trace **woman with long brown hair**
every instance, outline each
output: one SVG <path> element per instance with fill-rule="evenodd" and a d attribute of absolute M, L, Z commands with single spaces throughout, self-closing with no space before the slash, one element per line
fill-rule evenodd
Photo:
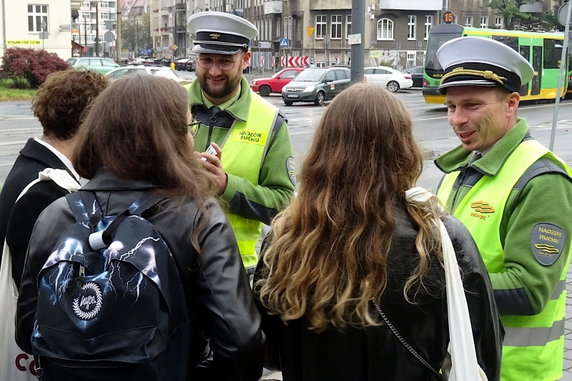
<path fill-rule="evenodd" d="M 377 304 L 401 336 L 432 368 L 440 370 L 449 344 L 444 274 L 439 234 L 430 222 L 432 218 L 442 218 L 452 239 L 461 269 L 470 311 L 478 360 L 490 380 L 498 379 L 501 337 L 499 323 L 487 275 L 475 245 L 466 229 L 454 218 L 443 215 L 435 199 L 423 203 L 407 200 L 405 192 L 414 186 L 422 170 L 421 153 L 413 137 L 411 118 L 402 103 L 385 89 L 376 85 L 355 84 L 335 98 L 323 115 L 301 171 L 299 193 L 288 208 L 275 219 L 256 273 L 254 290 L 263 315 L 263 329 L 267 336 L 267 367 L 281 369 L 284 381 L 333 380 L 347 381 L 382 380 L 431 380 L 439 378 L 404 346 L 380 316 Z"/>
<path fill-rule="evenodd" d="M 234 235 L 222 209 L 212 197 L 217 193 L 213 179 L 193 153 L 193 134 L 197 130 L 189 111 L 185 90 L 173 81 L 151 75 L 128 76 L 112 83 L 96 100 L 80 128 L 73 164 L 81 176 L 90 180 L 79 192 L 85 201 L 88 196 L 90 211 L 98 204 L 102 215 L 111 219 L 145 203 L 154 205 L 142 215 L 151 223 L 169 249 L 176 265 L 176 271 L 163 270 L 164 277 L 155 282 L 169 287 L 157 309 L 173 330 L 152 330 L 149 340 L 136 347 L 149 356 L 149 366 L 138 359 L 128 362 L 135 351 L 127 339 L 120 359 L 114 356 L 119 352 L 101 346 L 106 336 L 120 337 L 112 328 L 114 320 L 120 321 L 127 316 L 117 316 L 107 320 L 111 331 L 92 337 L 86 334 L 91 353 L 74 353 L 74 358 L 62 355 L 61 345 L 71 345 L 72 334 L 65 343 L 49 341 L 51 330 L 38 329 L 39 291 L 38 276 L 61 234 L 76 222 L 77 213 L 73 213 L 67 198 L 61 198 L 49 206 L 38 219 L 28 251 L 17 310 L 17 333 L 19 346 L 33 349 L 41 363 L 43 380 L 83 379 L 132 380 L 234 380 L 257 381 L 261 374 L 264 337 L 260 329 L 260 316 L 256 308 Z M 143 250 L 143 270 L 160 268 L 157 263 L 166 263 L 165 252 L 155 248 Z M 85 299 L 88 308 L 114 300 L 107 286 L 98 298 Z M 91 329 L 97 322 L 99 310 L 89 311 L 78 326 Z M 121 272 L 120 279 L 137 286 L 136 302 L 140 293 L 151 292 L 151 286 L 139 289 L 137 278 L 130 278 Z M 148 307 L 132 320 L 139 321 L 156 312 Z M 132 335 L 133 341 L 141 342 L 143 328 L 137 328 Z M 167 341 L 166 348 L 155 354 L 155 341 Z M 136 252 L 148 238 L 138 241 L 129 253 Z M 112 249 L 96 251 L 104 257 Z M 89 247 L 82 250 L 95 250 L 90 237 Z M 75 282 L 85 282 L 81 274 Z M 109 345 L 118 345 L 113 339 Z M 90 275 L 88 267 L 84 274 Z"/>

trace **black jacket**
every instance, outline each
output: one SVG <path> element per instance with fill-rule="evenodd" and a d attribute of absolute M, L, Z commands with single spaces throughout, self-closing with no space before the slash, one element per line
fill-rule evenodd
<path fill-rule="evenodd" d="M 33 187 L 15 204 L 17 198 L 25 187 L 32 181 L 38 178 L 38 173 L 44 169 L 49 168 L 69 170 L 61 160 L 46 147 L 30 138 L 20 152 L 2 187 L 2 192 L 0 196 L 0 246 L 6 238 L 12 258 L 12 275 L 17 286 L 19 286 L 26 252 L 31 233 L 37 218 L 44 209 L 54 201 L 69 192 L 50 181 L 42 181 Z"/>
<path fill-rule="evenodd" d="M 327 329 L 322 332 L 307 329 L 307 324 L 304 318 L 284 324 L 279 317 L 271 315 L 260 304 L 263 326 L 267 339 L 267 354 L 266 367 L 282 370 L 284 381 L 363 381 L 396 380 L 404 381 L 436 380 L 436 376 L 416 359 L 397 339 L 385 324 L 365 328 Z M 444 272 L 438 260 L 433 260 L 424 281 L 426 289 L 421 289 L 416 298 L 417 304 L 410 304 L 404 299 L 403 292 L 404 283 L 416 266 L 417 258 L 414 242 L 417 230 L 404 211 L 396 211 L 396 226 L 387 263 L 388 286 L 379 305 L 398 331 L 415 350 L 437 370 L 441 368 L 449 340 Z M 460 222 L 452 217 L 446 217 L 445 222 L 455 248 L 465 287 L 479 362 L 490 381 L 499 380 L 501 349 L 503 332 L 491 290 L 490 281 L 472 237 Z M 262 272 L 262 259 L 255 275 L 255 283 Z M 372 317 L 378 315 L 372 303 L 371 309 Z"/>
<path fill-rule="evenodd" d="M 161 203 L 160 209 L 148 218 L 167 243 L 177 263 L 188 301 L 188 310 L 191 321 L 191 338 L 190 359 L 182 352 L 180 358 L 170 358 L 164 367 L 175 367 L 189 361 L 191 370 L 186 380 L 258 380 L 262 371 L 264 335 L 260 329 L 260 317 L 255 305 L 232 230 L 222 210 L 214 200 L 210 199 L 204 204 L 208 211 L 208 217 L 201 213 L 196 202 L 181 203 L 171 200 Z M 61 198 L 48 207 L 40 216 L 33 232 L 25 265 L 17 308 L 16 333 L 18 345 L 26 351 L 31 352 L 31 340 L 37 296 L 36 277 L 63 229 L 76 222 L 65 198 Z M 94 191 L 104 213 L 111 215 L 124 211 L 135 201 L 143 198 L 157 187 L 148 182 L 122 180 L 105 171 L 101 171 L 82 189 Z M 191 232 L 207 217 L 206 229 L 199 235 L 200 255 L 190 244 Z"/>

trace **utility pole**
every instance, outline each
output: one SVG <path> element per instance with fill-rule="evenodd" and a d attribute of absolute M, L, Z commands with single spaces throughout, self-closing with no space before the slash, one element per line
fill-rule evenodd
<path fill-rule="evenodd" d="M 350 39 L 351 49 L 351 61 L 350 65 L 351 75 L 351 83 L 360 82 L 363 80 L 364 61 L 364 50 L 363 41 L 365 40 L 364 36 L 365 22 L 365 0 L 352 0 L 352 10 L 351 14 L 352 18 L 352 38 Z"/>
<path fill-rule="evenodd" d="M 5 0 L 2 0 L 2 28 L 3 44 L 3 48 L 4 52 L 6 51 L 7 47 L 6 26 L 6 13 Z"/>
<path fill-rule="evenodd" d="M 84 13 L 84 48 L 87 49 L 87 19 Z"/>
<path fill-rule="evenodd" d="M 121 59 L 121 55 L 122 35 L 121 30 L 122 26 L 121 17 L 121 11 L 119 10 L 117 11 L 116 22 L 116 63 L 120 63 Z M 116 8 L 119 9 L 121 8 Z"/>
<path fill-rule="evenodd" d="M 95 29 L 96 27 L 95 42 L 95 56 L 99 57 L 99 7 L 98 9 L 99 0 L 96 0 L 95 4 L 96 8 L 96 24 Z"/>

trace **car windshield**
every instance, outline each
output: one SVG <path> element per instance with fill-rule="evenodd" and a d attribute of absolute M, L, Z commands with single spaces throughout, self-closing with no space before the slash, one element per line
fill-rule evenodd
<path fill-rule="evenodd" d="M 72 65 L 78 60 L 75 58 L 69 58 L 67 61 L 68 64 Z"/>
<path fill-rule="evenodd" d="M 295 79 L 296 82 L 315 82 L 320 81 L 326 71 L 326 69 L 316 69 L 312 70 L 306 69 L 296 76 Z"/>

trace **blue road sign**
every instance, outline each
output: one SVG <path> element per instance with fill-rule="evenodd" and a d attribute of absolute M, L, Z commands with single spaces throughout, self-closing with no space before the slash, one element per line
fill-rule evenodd
<path fill-rule="evenodd" d="M 282 38 L 279 40 L 279 44 L 280 48 L 284 48 L 288 47 L 288 44 L 289 42 L 287 38 Z"/>

